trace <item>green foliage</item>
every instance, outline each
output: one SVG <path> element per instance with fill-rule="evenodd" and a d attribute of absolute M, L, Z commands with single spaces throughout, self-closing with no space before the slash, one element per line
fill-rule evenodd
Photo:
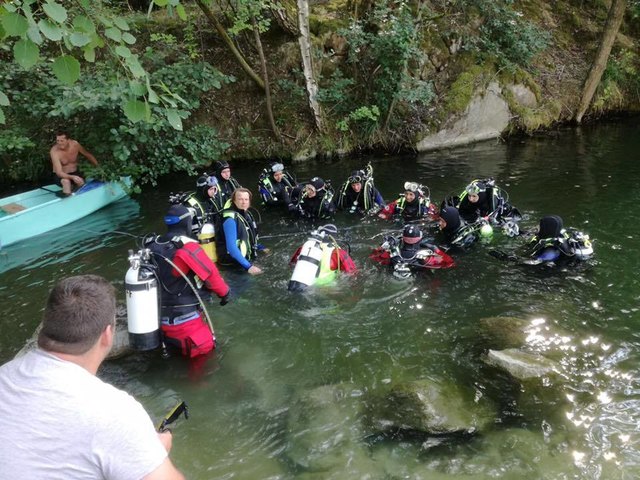
<path fill-rule="evenodd" d="M 336 127 L 339 131 L 346 132 L 357 128 L 361 134 L 369 135 L 372 134 L 375 129 L 380 116 L 380 111 L 377 105 L 359 107 L 353 111 L 346 117 L 337 122 Z"/>
<path fill-rule="evenodd" d="M 338 32 L 346 39 L 348 47 L 347 65 L 335 70 L 330 78 L 321 80 L 318 98 L 328 112 L 338 118 L 336 128 L 342 132 L 348 132 L 368 142 L 372 135 L 379 126 L 380 120 L 390 109 L 393 103 L 399 101 L 408 104 L 419 104 L 428 105 L 434 98 L 432 84 L 414 78 L 408 74 L 408 65 L 417 64 L 421 55 L 420 49 L 421 35 L 415 16 L 406 3 L 399 1 L 387 0 L 379 3 L 362 19 L 353 22 L 349 27 Z"/>
<path fill-rule="evenodd" d="M 163 122 L 162 117 L 176 128 L 181 128 L 181 122 L 176 121 L 175 104 L 176 97 L 169 90 L 159 95 L 149 81 L 149 75 L 143 67 L 137 54 L 129 48 L 136 40 L 127 21 L 109 8 L 109 2 L 93 2 L 85 0 L 63 4 L 53 0 L 43 2 L 17 1 L 0 4 L 0 39 L 11 47 L 14 62 L 26 70 L 31 70 L 43 61 L 52 62 L 51 68 L 46 70 L 64 84 L 72 85 L 80 79 L 83 69 L 79 58 L 90 65 L 96 61 L 96 50 L 102 50 L 107 55 L 103 61 L 115 72 L 119 72 L 131 80 L 146 82 L 146 90 L 134 88 L 121 90 L 120 105 L 124 114 L 131 121 Z M 0 108 L 0 123 L 6 123 L 5 112 Z M 152 109 L 148 103 L 162 104 L 164 109 Z M 117 82 L 116 76 L 112 75 L 108 82 Z M 177 4 L 177 0 L 169 0 L 169 5 Z M 185 13 L 182 5 L 178 13 Z"/>
<path fill-rule="evenodd" d="M 491 56 L 496 58 L 500 66 L 512 70 L 517 66 L 528 66 L 535 55 L 546 48 L 551 38 L 549 33 L 536 25 L 524 19 L 523 14 L 513 8 L 515 0 L 465 0 L 464 2 L 469 9 L 478 13 L 481 23 L 478 36 L 472 35 L 467 38 L 466 46 L 475 50 L 482 56 Z"/>
<path fill-rule="evenodd" d="M 325 82 L 325 86 L 319 90 L 317 98 L 320 103 L 330 106 L 336 116 L 342 116 L 349 112 L 352 106 L 354 99 L 351 90 L 356 81 L 351 78 L 346 78 L 340 69 L 336 69 L 330 78 L 329 81 Z"/>
<path fill-rule="evenodd" d="M 408 61 L 418 55 L 418 37 L 412 13 L 404 2 L 380 2 L 365 20 L 355 22 L 347 29 L 341 31 L 349 45 L 348 61 L 356 70 L 356 75 L 363 80 L 369 79 L 369 89 L 365 87 L 366 97 L 362 103 L 374 103 L 379 106 L 381 110 L 386 111 L 400 88 L 404 70 Z"/>
<path fill-rule="evenodd" d="M 610 56 L 594 99 L 592 107 L 595 111 L 608 110 L 619 108 L 624 103 L 626 95 L 640 100 L 640 58 L 634 52 L 627 50 L 622 50 Z"/>

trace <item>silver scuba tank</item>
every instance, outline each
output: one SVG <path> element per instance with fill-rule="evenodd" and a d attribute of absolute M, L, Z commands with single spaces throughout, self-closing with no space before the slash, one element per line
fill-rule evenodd
<path fill-rule="evenodd" d="M 130 250 L 128 259 L 131 265 L 125 276 L 125 286 L 129 339 L 131 347 L 137 350 L 151 350 L 161 346 L 161 334 L 159 324 L 158 289 L 158 283 L 153 270 L 145 265 L 149 259 L 150 253 L 149 249 L 143 249 L 135 253 Z"/>
<path fill-rule="evenodd" d="M 288 286 L 288 291 L 301 291 L 314 283 L 319 274 L 321 262 L 323 254 L 322 244 L 322 240 L 325 236 L 324 232 L 313 232 L 307 241 L 303 244 L 291 277 Z"/>

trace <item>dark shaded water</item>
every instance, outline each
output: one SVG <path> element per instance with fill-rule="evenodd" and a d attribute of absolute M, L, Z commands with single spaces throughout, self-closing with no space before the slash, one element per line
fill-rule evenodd
<path fill-rule="evenodd" d="M 489 246 L 479 245 L 457 257 L 458 267 L 401 283 L 378 269 L 366 258 L 380 240 L 376 233 L 396 226 L 376 219 L 361 220 L 339 214 L 335 221 L 349 241 L 360 272 L 353 278 L 341 278 L 335 286 L 300 295 L 287 293 L 288 258 L 304 239 L 306 227 L 263 210 L 261 232 L 273 253 L 259 262 L 266 272 L 259 277 L 223 272 L 237 296 L 223 309 L 215 303 L 210 308 L 220 346 L 197 379 L 182 358 L 163 360 L 156 354 L 135 355 L 106 365 L 101 375 L 138 397 L 156 418 L 178 398 L 187 400 L 193 417 L 174 428 L 174 462 L 192 479 L 330 478 L 483 478 L 612 479 L 637 478 L 640 474 L 640 346 L 638 335 L 640 296 L 637 207 L 640 203 L 640 129 L 635 121 L 571 130 L 503 143 L 493 142 L 415 157 L 372 158 L 377 185 L 386 199 L 394 199 L 405 180 L 417 180 L 429 186 L 436 201 L 475 178 L 492 176 L 509 192 L 512 202 L 525 213 L 525 225 L 533 226 L 542 215 L 553 213 L 590 234 L 597 252 L 593 261 L 574 270 L 531 271 L 501 262 L 488 255 Z M 137 246 L 132 238 L 112 232 L 76 241 L 57 230 L 50 238 L 65 240 L 53 253 L 37 239 L 20 245 L 32 249 L 23 266 L 12 267 L 13 250 L 0 251 L 0 313 L 4 329 L 0 345 L 0 361 L 9 360 L 36 328 L 47 292 L 58 277 L 81 273 L 99 273 L 122 287 L 128 250 Z M 425 378 L 459 384 L 472 398 L 486 400 L 496 407 L 493 427 L 470 440 L 432 449 L 410 439 L 372 443 L 363 439 L 358 403 L 368 391 L 386 383 Z M 543 380 L 542 385 L 520 385 L 482 364 L 477 319 L 493 316 L 513 316 L 538 321 L 562 333 L 559 375 Z M 93 224 L 92 231 L 117 230 L 137 235 L 160 230 L 168 193 L 191 188 L 192 179 L 180 178 L 144 192 L 137 200 L 141 212 L 120 217 L 131 205 L 110 206 L 117 226 Z M 353 410 L 325 408 L 306 412 L 312 425 L 332 442 L 307 448 L 308 438 L 291 424 L 291 407 L 299 396 L 339 383 L 353 401 Z M 335 186 L 366 159 L 294 165 L 300 180 L 317 174 L 332 179 Z M 254 190 L 259 164 L 251 162 L 233 170 L 236 178 Z M 496 235 L 492 247 L 511 248 L 513 241 Z"/>

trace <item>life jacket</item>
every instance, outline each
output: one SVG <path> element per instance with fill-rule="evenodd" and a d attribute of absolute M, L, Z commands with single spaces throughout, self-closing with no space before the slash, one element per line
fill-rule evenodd
<path fill-rule="evenodd" d="M 508 193 L 496 185 L 493 178 L 481 179 L 474 179 L 470 184 L 477 185 L 481 190 L 480 199 L 477 204 L 473 204 L 467 200 L 468 193 L 465 189 L 459 196 L 449 197 L 449 202 L 453 202 L 453 206 L 456 206 L 467 221 L 472 221 L 476 218 L 469 218 L 470 210 L 474 207 L 478 211 L 480 216 L 489 216 L 494 223 L 504 221 L 504 217 L 512 217 L 516 221 L 521 219 L 521 214 L 517 209 L 508 203 Z"/>
<path fill-rule="evenodd" d="M 237 238 L 236 243 L 243 256 L 248 260 L 255 258 L 257 251 L 257 245 L 258 239 L 256 222 L 248 211 L 243 214 L 238 211 L 234 208 L 229 208 L 222 211 L 222 225 L 227 219 L 231 218 L 235 220 Z M 224 252 L 222 256 L 224 262 L 230 262 L 232 259 L 227 250 L 224 228 L 221 228 L 216 238 L 217 251 L 219 256 Z"/>
<path fill-rule="evenodd" d="M 161 240 L 161 237 L 156 237 L 146 244 L 154 256 L 158 278 L 161 288 L 161 301 L 162 309 L 161 316 L 172 316 L 177 314 L 181 311 L 186 312 L 197 309 L 199 302 L 198 298 L 182 275 L 176 276 L 174 267 L 166 259 L 173 262 L 179 250 L 190 244 L 200 248 L 197 242 L 187 237 L 176 237 L 166 240 Z M 196 285 L 196 274 L 192 268 L 189 272 L 183 272 L 192 284 Z M 193 252 L 193 247 L 189 247 L 186 251 Z M 206 274 L 203 278 L 208 278 Z"/>
<path fill-rule="evenodd" d="M 367 212 L 374 206 L 375 200 L 373 177 L 367 175 L 361 183 L 362 185 L 360 192 L 356 192 L 351 188 L 351 184 L 347 181 L 341 186 L 337 201 L 337 205 L 338 207 L 351 213 L 360 213 Z"/>
<path fill-rule="evenodd" d="M 295 182 L 292 176 L 286 171 L 283 172 L 283 177 L 281 182 L 275 182 L 272 178 L 270 171 L 271 170 L 265 169 L 259 178 L 258 187 L 263 203 L 267 204 L 281 201 L 283 189 L 293 189 L 295 186 Z"/>
<path fill-rule="evenodd" d="M 401 194 L 397 201 L 395 202 L 396 206 L 396 211 L 401 215 L 404 220 L 414 220 L 426 215 L 429 211 L 430 199 L 422 195 L 417 195 L 417 201 L 415 201 L 411 204 L 408 203 L 404 194 Z"/>
<path fill-rule="evenodd" d="M 466 248 L 472 245 L 478 238 L 481 225 L 476 223 L 466 224 L 463 223 L 455 232 L 447 232 L 447 235 L 450 240 L 448 241 L 449 245 L 461 248 Z"/>
<path fill-rule="evenodd" d="M 589 257 L 593 254 L 593 248 L 588 235 L 574 229 L 562 229 L 558 237 L 540 238 L 534 236 L 528 245 L 530 257 L 544 261 L 553 261 L 563 256 L 568 258 L 573 257 L 580 259 L 585 259 Z"/>
<path fill-rule="evenodd" d="M 215 204 L 226 208 L 226 204 L 230 199 L 232 195 L 233 191 L 241 186 L 234 177 L 230 177 L 229 180 L 226 180 L 216 174 L 215 176 L 218 181 L 218 191 L 214 197 L 215 201 Z"/>
<path fill-rule="evenodd" d="M 381 247 L 374 250 L 370 257 L 373 260 L 383 265 L 390 265 L 395 266 L 399 264 L 406 265 L 409 269 L 417 271 L 427 269 L 443 269 L 453 267 L 455 264 L 454 259 L 437 246 L 429 244 L 423 241 L 414 246 L 408 246 L 402 242 L 402 237 L 397 237 L 390 242 L 388 241 Z"/>
<path fill-rule="evenodd" d="M 335 208 L 332 201 L 333 199 L 333 192 L 329 190 L 324 190 L 324 193 L 318 192 L 315 197 L 309 198 L 305 190 L 300 197 L 298 204 L 307 215 L 312 218 L 327 218 L 333 215 Z"/>

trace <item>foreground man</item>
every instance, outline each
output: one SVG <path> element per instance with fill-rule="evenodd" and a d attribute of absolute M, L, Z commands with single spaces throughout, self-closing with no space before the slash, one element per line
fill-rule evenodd
<path fill-rule="evenodd" d="M 19 479 L 160 479 L 179 480 L 184 478 L 168 458 L 172 438 L 170 433 L 157 433 L 148 414 L 134 398 L 97 378 L 95 374 L 112 347 L 115 324 L 115 299 L 113 287 L 103 278 L 94 274 L 65 278 L 53 288 L 48 299 L 38 340 L 38 348 L 0 367 L 0 470 L 2 478 Z"/>

